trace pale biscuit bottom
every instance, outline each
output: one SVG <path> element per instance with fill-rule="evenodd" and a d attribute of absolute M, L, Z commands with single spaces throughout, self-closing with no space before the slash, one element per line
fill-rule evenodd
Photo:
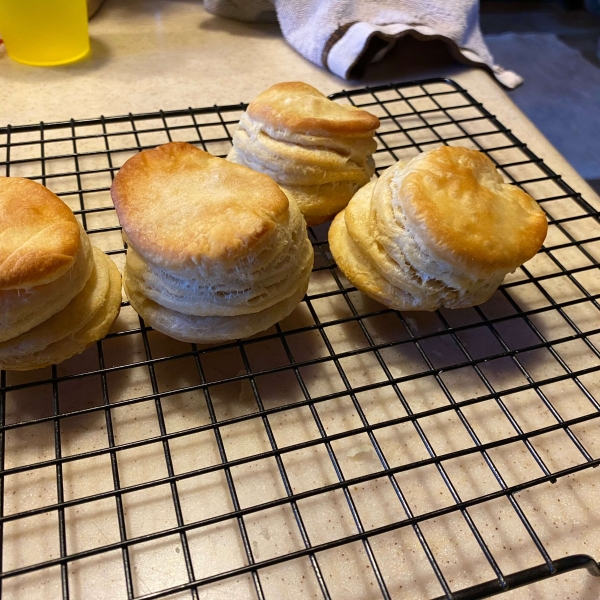
<path fill-rule="evenodd" d="M 275 150 L 270 158 L 259 156 L 260 144 L 247 144 L 246 153 L 239 146 L 233 147 L 226 158 L 231 162 L 244 165 L 269 175 L 285 191 L 288 196 L 296 201 L 305 219 L 308 226 L 315 226 L 331 219 L 345 207 L 356 192 L 370 180 L 376 169 L 371 155 L 361 157 L 361 165 L 356 164 L 345 154 L 346 160 L 337 152 L 330 152 L 340 164 L 334 169 L 331 165 L 327 168 L 322 167 L 315 173 L 307 165 L 300 169 L 294 167 L 293 156 L 279 156 Z M 272 140 L 276 148 L 282 148 L 288 151 L 291 144 Z M 239 144 L 242 131 L 238 130 L 234 142 Z M 298 145 L 293 147 L 306 152 L 311 150 Z M 316 163 L 318 151 L 314 150 L 312 154 Z M 349 168 L 348 164 L 353 164 L 354 168 Z"/>
<path fill-rule="evenodd" d="M 295 291 L 288 298 L 258 313 L 230 316 L 200 316 L 188 315 L 166 308 L 147 298 L 135 284 L 135 280 L 130 277 L 126 266 L 123 279 L 123 285 L 131 305 L 142 318 L 155 329 L 180 341 L 205 344 L 218 343 L 248 337 L 265 330 L 288 316 L 301 301 L 307 291 L 312 265 L 302 273 Z"/>
<path fill-rule="evenodd" d="M 10 340 L 0 346 L 0 369 L 21 371 L 37 369 L 61 362 L 83 351 L 92 344 L 105 336 L 119 312 L 121 303 L 121 276 L 114 262 L 98 249 L 94 248 L 95 269 L 98 273 L 90 277 L 90 286 L 86 285 L 81 293 L 69 303 L 67 307 L 46 322 L 14 340 Z M 11 348 L 15 353 L 11 355 Z M 67 328 L 61 331 L 61 327 Z"/>
<path fill-rule="evenodd" d="M 347 279 L 358 289 L 374 299 L 387 306 L 399 310 L 421 310 L 417 298 L 392 285 L 379 274 L 371 260 L 363 253 L 349 235 L 345 220 L 345 210 L 336 216 L 329 230 L 329 246 L 338 266 Z"/>
<path fill-rule="evenodd" d="M 353 196 L 369 180 L 366 176 L 362 182 L 348 181 L 327 183 L 311 186 L 297 186 L 280 184 L 280 186 L 289 197 L 295 200 L 304 216 L 307 226 L 312 227 L 332 219 L 342 210 L 346 207 Z"/>
<path fill-rule="evenodd" d="M 73 264 L 67 271 L 51 282 L 24 290 L 20 289 L 0 290 L 0 342 L 14 338 L 40 324 L 65 308 L 74 297 L 81 292 L 92 272 L 93 264 L 92 248 L 86 233 L 80 228 L 80 247 Z"/>

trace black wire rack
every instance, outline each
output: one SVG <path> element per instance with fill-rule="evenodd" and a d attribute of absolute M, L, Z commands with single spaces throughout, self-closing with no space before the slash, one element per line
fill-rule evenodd
<path fill-rule="evenodd" d="M 150 329 L 125 302 L 111 334 L 83 354 L 57 366 L 30 373 L 2 372 L 0 384 L 0 523 L 3 597 L 94 598 L 327 598 L 483 598 L 580 567 L 600 576 L 600 567 L 585 549 L 564 541 L 585 539 L 585 517 L 576 536 L 567 518 L 576 505 L 568 502 L 564 525 L 554 523 L 554 539 L 541 515 L 572 494 L 585 505 L 578 481 L 597 482 L 600 354 L 599 213 L 454 81 L 440 79 L 340 92 L 331 98 L 365 108 L 380 117 L 376 171 L 439 144 L 463 145 L 485 151 L 506 178 L 536 197 L 549 218 L 549 237 L 537 257 L 513 273 L 488 303 L 472 309 L 421 314 L 393 312 L 363 296 L 342 277 L 328 251 L 326 225 L 308 231 L 315 248 L 315 268 L 307 296 L 290 318 L 252 339 L 208 347 L 176 342 Z M 72 208 L 95 243 L 122 266 L 125 251 L 108 190 L 122 162 L 140 150 L 170 141 L 186 141 L 224 157 L 245 104 L 1 128 L 0 165 L 8 176 L 30 177 L 53 189 Z"/>

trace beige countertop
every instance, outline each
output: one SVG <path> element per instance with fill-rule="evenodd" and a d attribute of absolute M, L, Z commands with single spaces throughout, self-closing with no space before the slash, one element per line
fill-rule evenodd
<path fill-rule="evenodd" d="M 389 82 L 439 76 L 451 77 L 494 114 L 554 170 L 594 205 L 600 206 L 600 200 L 575 171 L 510 100 L 507 95 L 486 72 L 456 65 L 438 42 L 424 45 L 408 40 L 389 55 L 387 61 L 370 67 L 365 79 L 359 82 L 344 81 L 306 61 L 284 42 L 277 26 L 239 23 L 215 17 L 205 12 L 198 0 L 108 0 L 90 23 L 92 52 L 90 57 L 77 64 L 52 68 L 29 67 L 15 63 L 0 49 L 0 126 L 116 115 L 250 101 L 260 91 L 279 81 L 300 80 L 308 82 L 326 93 Z M 508 593 L 504 598 L 566 598 L 566 590 L 583 590 L 570 597 L 588 599 L 600 597 L 600 581 L 592 579 L 584 570 Z"/>
<path fill-rule="evenodd" d="M 91 117 L 232 103 L 250 100 L 269 85 L 286 80 L 304 80 L 326 93 L 381 83 L 427 77 L 446 76 L 453 78 L 479 100 L 552 168 L 587 199 L 599 199 L 573 169 L 510 100 L 506 94 L 486 72 L 455 64 L 439 42 L 427 44 L 407 41 L 384 62 L 370 68 L 363 81 L 347 82 L 307 61 L 285 43 L 277 25 L 241 23 L 216 17 L 205 12 L 199 0 L 108 0 L 90 23 L 92 53 L 88 59 L 76 64 L 52 68 L 34 68 L 15 63 L 0 50 L 0 126 Z"/>

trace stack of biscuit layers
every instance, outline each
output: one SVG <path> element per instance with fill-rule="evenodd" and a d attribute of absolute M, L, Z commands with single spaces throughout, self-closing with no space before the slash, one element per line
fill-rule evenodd
<path fill-rule="evenodd" d="M 343 209 L 357 190 L 368 182 L 374 173 L 373 153 L 377 146 L 373 133 L 379 126 L 379 119 L 366 111 L 334 102 L 306 83 L 293 82 L 278 84 L 263 92 L 248 106 L 233 137 L 233 147 L 227 159 L 268 175 L 282 187 L 286 193 L 297 201 L 308 225 L 316 225 L 330 219 Z"/>
<path fill-rule="evenodd" d="M 313 251 L 307 236 L 305 223 L 295 202 L 289 200 L 276 184 L 266 176 L 215 157 L 189 144 L 170 143 L 134 156 L 120 170 L 113 185 L 112 194 L 128 247 L 124 278 L 124 286 L 132 306 L 154 328 L 174 338 L 188 342 L 211 343 L 247 337 L 268 328 L 291 313 L 306 293 L 313 262 Z"/>
<path fill-rule="evenodd" d="M 329 231 L 330 247 L 338 265 L 349 280 L 358 288 L 385 305 L 400 310 L 435 310 L 441 307 L 462 308 L 483 303 L 492 295 L 507 274 L 532 257 L 539 250 L 547 232 L 547 220 L 537 204 L 526 192 L 504 182 L 491 161 L 482 153 L 460 147 L 443 147 L 419 155 L 407 163 L 399 163 L 386 170 L 380 179 L 359 190 L 346 209 L 337 216 Z"/>
<path fill-rule="evenodd" d="M 0 368 L 12 370 L 30 370 L 58 363 L 80 352 L 105 335 L 119 312 L 121 301 L 121 279 L 117 267 L 103 252 L 91 245 L 88 236 L 78 223 L 70 209 L 55 195 L 43 186 L 27 179 L 2 177 L 0 181 Z"/>

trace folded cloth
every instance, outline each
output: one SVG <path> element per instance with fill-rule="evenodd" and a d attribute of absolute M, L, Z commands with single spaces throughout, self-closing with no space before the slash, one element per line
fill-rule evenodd
<path fill-rule="evenodd" d="M 273 21 L 276 16 L 287 42 L 307 59 L 345 79 L 359 79 L 368 64 L 382 58 L 402 36 L 409 34 L 420 39 L 440 39 L 446 42 L 457 59 L 469 64 L 488 68 L 500 83 L 510 88 L 518 87 L 523 81 L 519 75 L 496 65 L 484 41 L 479 25 L 479 0 L 204 0 L 204 9 L 216 15 L 248 21 Z"/>

